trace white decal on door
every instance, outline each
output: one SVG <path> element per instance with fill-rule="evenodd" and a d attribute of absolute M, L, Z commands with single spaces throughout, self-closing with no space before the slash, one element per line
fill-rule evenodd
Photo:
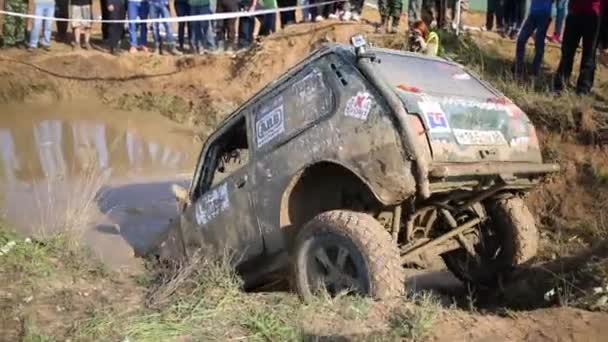
<path fill-rule="evenodd" d="M 222 212 L 229 208 L 230 204 L 228 194 L 227 183 L 225 183 L 220 186 L 205 193 L 197 203 L 195 210 L 196 221 L 198 225 L 205 225 L 217 217 Z"/>

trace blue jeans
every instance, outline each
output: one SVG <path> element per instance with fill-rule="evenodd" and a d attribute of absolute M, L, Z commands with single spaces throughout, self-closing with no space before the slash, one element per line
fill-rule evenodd
<path fill-rule="evenodd" d="M 568 0 L 557 0 L 556 3 L 556 15 L 555 24 L 554 35 L 561 36 L 567 9 L 567 4 Z"/>
<path fill-rule="evenodd" d="M 534 75 L 538 75 L 543 60 L 545 44 L 545 38 L 551 18 L 551 12 L 546 13 L 530 13 L 529 15 L 525 20 L 517 38 L 516 49 L 516 62 L 515 69 L 519 72 L 523 70 L 526 44 L 530 36 L 536 31 L 535 38 L 535 53 L 532 66 L 532 71 Z"/>
<path fill-rule="evenodd" d="M 303 8 L 302 10 L 302 14 L 304 22 L 308 22 L 313 20 L 312 15 L 311 9 L 310 7 L 308 8 Z M 306 6 L 310 4 L 310 0 L 301 0 L 301 4 L 302 6 Z"/>
<path fill-rule="evenodd" d="M 37 48 L 42 23 L 43 19 L 35 19 L 33 23 L 32 29 L 30 33 L 30 38 L 29 47 L 33 48 Z M 37 16 L 54 17 L 55 7 L 55 3 L 35 4 L 35 8 L 34 13 Z M 42 45 L 46 47 L 50 46 L 51 34 L 51 30 L 52 20 L 44 20 L 43 37 L 42 41 Z"/>
<path fill-rule="evenodd" d="M 149 6 L 149 16 L 151 19 L 162 18 L 170 18 L 171 16 L 168 6 L 162 2 L 151 2 Z M 167 42 L 169 45 L 173 45 L 174 41 L 173 33 L 171 25 L 168 21 L 163 23 L 165 30 Z M 153 34 L 156 45 L 161 45 L 161 39 L 159 29 L 159 23 L 153 23 Z"/>
<path fill-rule="evenodd" d="M 129 32 L 130 46 L 134 47 L 147 46 L 147 24 L 143 24 L 129 23 Z M 128 20 L 134 20 L 138 17 L 141 19 L 147 19 L 149 10 L 149 6 L 147 1 L 136 2 L 134 1 L 129 1 L 127 9 L 128 13 Z M 138 40 L 137 38 L 137 31 L 139 27 L 140 35 Z"/>
<path fill-rule="evenodd" d="M 199 49 L 204 47 L 210 50 L 215 50 L 216 46 L 213 37 L 213 35 L 208 32 L 212 30 L 210 21 L 193 21 L 192 24 L 191 44 L 194 49 Z M 198 15 L 202 15 L 213 14 L 209 5 L 203 6 L 190 6 L 190 16 Z"/>

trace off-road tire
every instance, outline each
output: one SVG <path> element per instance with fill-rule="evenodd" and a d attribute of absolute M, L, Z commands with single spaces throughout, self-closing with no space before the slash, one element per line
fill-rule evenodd
<path fill-rule="evenodd" d="M 511 197 L 492 201 L 486 204 L 486 211 L 490 218 L 490 224 L 499 238 L 501 250 L 494 260 L 482 260 L 480 265 L 472 271 L 468 271 L 462 267 L 461 261 L 466 257 L 467 253 L 463 249 L 444 254 L 444 260 L 449 270 L 463 282 L 487 286 L 495 286 L 500 276 L 507 275 L 520 266 L 530 261 L 537 253 L 539 242 L 539 233 L 533 216 L 522 199 L 518 197 Z"/>
<path fill-rule="evenodd" d="M 292 268 L 294 279 L 293 283 L 299 295 L 305 300 L 312 299 L 315 295 L 310 286 L 306 269 L 309 255 L 315 239 L 345 238 L 352 243 L 361 257 L 364 265 L 357 265 L 364 268 L 370 291 L 361 294 L 377 299 L 382 299 L 398 297 L 403 293 L 405 273 L 400 261 L 400 255 L 398 247 L 389 234 L 379 222 L 371 216 L 367 214 L 343 210 L 334 210 L 319 214 L 307 223 L 296 236 L 292 258 Z"/>

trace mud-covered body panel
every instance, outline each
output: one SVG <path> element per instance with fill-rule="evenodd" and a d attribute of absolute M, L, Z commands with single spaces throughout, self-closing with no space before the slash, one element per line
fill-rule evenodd
<path fill-rule="evenodd" d="M 309 128 L 275 147 L 269 150 L 257 150 L 256 155 L 256 179 L 254 200 L 257 210 L 259 224 L 264 236 L 266 248 L 270 253 L 284 247 L 283 232 L 279 230 L 283 194 L 304 170 L 313 165 L 323 162 L 335 163 L 350 170 L 368 185 L 379 201 L 386 205 L 400 202 L 415 193 L 415 180 L 411 172 L 411 164 L 404 156 L 402 144 L 386 104 L 379 95 L 363 78 L 355 67 L 345 62 L 336 54 L 323 57 L 309 68 L 296 75 L 295 79 L 305 79 L 309 73 L 320 72 L 324 77 L 323 93 L 332 99 L 332 108 Z M 290 97 L 301 98 L 299 93 L 287 88 L 297 86 L 297 81 L 283 90 L 269 96 L 263 102 L 273 101 L 277 98 L 281 97 L 285 107 L 285 117 L 292 115 L 308 115 Z M 320 202 L 334 199 L 318 198 Z M 285 131 L 293 129 L 287 125 Z M 297 130 L 302 128 L 292 127 Z"/>

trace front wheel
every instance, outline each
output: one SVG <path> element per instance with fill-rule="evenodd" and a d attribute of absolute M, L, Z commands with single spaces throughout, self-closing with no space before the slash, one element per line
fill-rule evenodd
<path fill-rule="evenodd" d="M 404 287 L 404 271 L 400 261 L 399 249 L 389 234 L 376 219 L 366 214 L 341 210 L 335 210 L 320 214 L 307 223 L 298 234 L 294 247 L 293 266 L 296 289 L 302 298 L 307 299 L 324 292 L 332 296 L 344 293 L 353 293 L 380 299 L 396 297 L 402 294 Z"/>
<path fill-rule="evenodd" d="M 487 286 L 495 286 L 500 276 L 529 261 L 537 254 L 539 239 L 539 235 L 534 218 L 521 198 L 517 197 L 510 198 L 493 200 L 488 202 L 485 207 L 489 220 L 479 227 L 479 241 L 475 248 L 475 255 L 471 255 L 466 249 L 459 249 L 444 254 L 443 258 L 448 268 L 456 277 L 465 282 Z"/>

